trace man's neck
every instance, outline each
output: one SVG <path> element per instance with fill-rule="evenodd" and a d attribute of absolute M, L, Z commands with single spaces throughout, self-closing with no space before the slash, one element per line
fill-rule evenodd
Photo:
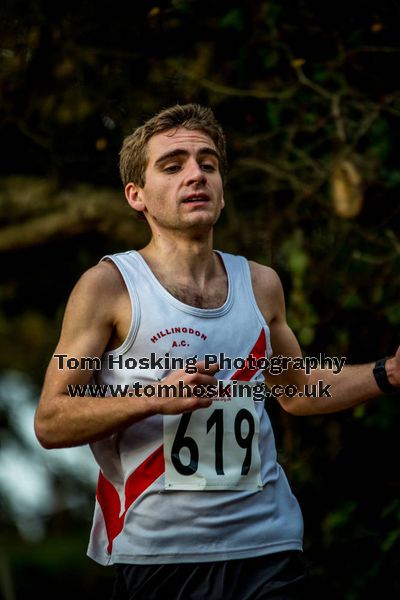
<path fill-rule="evenodd" d="M 207 285 L 207 281 L 215 276 L 215 271 L 218 266 L 212 246 L 213 240 L 211 235 L 206 238 L 202 237 L 177 237 L 175 236 L 171 239 L 167 237 L 161 237 L 153 238 L 147 246 L 140 251 L 141 254 L 155 274 L 163 273 L 163 279 L 168 279 L 191 282 L 201 287 Z"/>

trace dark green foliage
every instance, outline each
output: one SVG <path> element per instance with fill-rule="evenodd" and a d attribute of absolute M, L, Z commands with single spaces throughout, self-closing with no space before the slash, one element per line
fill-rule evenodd
<path fill-rule="evenodd" d="M 171 104 L 194 101 L 211 105 L 226 130 L 231 168 L 227 184 L 227 206 L 216 233 L 216 246 L 274 266 L 281 276 L 286 291 L 288 318 L 306 353 L 348 357 L 350 363 L 366 362 L 393 352 L 399 342 L 400 226 L 400 84 L 398 79 L 400 10 L 399 2 L 364 3 L 348 6 L 312 1 L 217 2 L 199 1 L 136 2 L 131 3 L 4 1 L 0 13 L 1 57 L 0 135 L 3 147 L 0 177 L 32 178 L 45 188 L 31 200 L 17 192 L 0 193 L 0 243 L 2 263 L 0 321 L 2 368 L 26 372 L 39 385 L 57 337 L 65 300 L 78 275 L 105 254 L 138 245 L 140 225 L 102 206 L 80 227 L 63 218 L 55 240 L 42 225 L 50 214 L 69 214 L 68 202 L 58 194 L 85 182 L 94 190 L 107 188 L 119 193 L 117 161 L 122 137 L 156 111 Z M 321 418 L 294 419 L 270 403 L 280 455 L 305 514 L 307 554 L 315 577 L 315 597 L 355 600 L 382 595 L 382 588 L 390 586 L 389 598 L 399 595 L 400 514 L 397 424 L 400 412 L 398 398 L 383 398 L 348 413 Z M 68 579 L 68 597 L 80 595 L 80 587 L 90 567 L 54 560 L 58 533 L 49 531 L 47 541 L 32 559 L 12 545 L 9 557 L 21 599 L 27 593 L 23 578 L 49 577 L 58 587 L 64 574 Z M 335 184 L 344 176 L 345 208 L 360 201 L 352 216 L 342 216 Z M 35 243 L 25 241 L 26 224 L 37 232 Z M 2 411 L 0 434 L 11 429 Z M 86 599 L 102 597 L 93 583 L 93 595 L 85 588 Z M 71 584 L 70 565 L 82 574 Z M 64 517 L 74 523 L 77 516 L 71 512 Z M 9 522 L 7 544 L 15 529 Z M 84 554 L 83 544 L 70 553 Z M 15 232 L 12 245 L 6 232 Z M 88 532 L 88 521 L 79 524 Z"/>

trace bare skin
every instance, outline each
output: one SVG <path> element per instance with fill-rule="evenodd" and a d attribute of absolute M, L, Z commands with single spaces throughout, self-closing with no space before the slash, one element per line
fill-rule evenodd
<path fill-rule="evenodd" d="M 224 206 L 223 187 L 214 143 L 204 132 L 179 129 L 156 135 L 150 139 L 144 188 L 131 183 L 125 189 L 126 199 L 134 209 L 144 213 L 152 232 L 152 240 L 140 253 L 161 282 L 175 297 L 188 304 L 204 308 L 214 308 L 223 305 L 227 294 L 227 276 L 218 255 L 213 252 L 213 228 Z M 191 397 L 171 398 L 117 398 L 71 398 L 67 393 L 67 384 L 88 384 L 92 374 L 89 370 L 59 369 L 54 357 L 49 364 L 35 420 L 35 430 L 40 443 L 47 448 L 72 446 L 93 442 L 154 414 L 178 414 L 203 408 L 211 405 L 212 399 Z M 103 262 L 86 272 L 77 283 L 67 305 L 60 338 L 55 353 L 79 357 L 101 357 L 104 352 L 118 347 L 127 336 L 131 320 L 131 305 L 125 285 L 116 267 L 111 263 Z M 335 412 L 357 405 L 381 394 L 373 376 L 371 364 L 344 368 L 337 376 L 326 370 L 316 370 L 308 377 L 301 371 L 290 369 L 277 377 L 264 373 L 269 384 L 295 384 L 299 388 L 320 379 L 331 386 L 332 398 L 279 397 L 279 402 L 289 413 L 301 415 Z M 254 293 L 260 309 L 271 330 L 271 342 L 275 355 L 299 357 L 301 352 L 297 339 L 286 322 L 284 295 L 278 275 L 271 268 L 250 262 Z M 207 370 L 199 362 L 197 373 L 189 375 L 183 371 L 174 371 L 163 382 L 175 385 L 180 380 L 189 385 L 216 383 L 217 366 Z M 400 349 L 395 356 L 387 361 L 386 368 L 390 383 L 400 388 Z"/>

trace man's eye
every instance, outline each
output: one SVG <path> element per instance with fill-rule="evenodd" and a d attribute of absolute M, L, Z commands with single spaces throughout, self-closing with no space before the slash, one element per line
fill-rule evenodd
<path fill-rule="evenodd" d="M 176 164 L 174 165 L 169 165 L 164 168 L 164 172 L 169 173 L 174 173 L 180 170 L 180 165 Z"/>
<path fill-rule="evenodd" d="M 217 169 L 216 168 L 213 164 L 209 163 L 203 163 L 201 166 L 202 170 L 206 171 L 207 172 L 213 172 Z"/>

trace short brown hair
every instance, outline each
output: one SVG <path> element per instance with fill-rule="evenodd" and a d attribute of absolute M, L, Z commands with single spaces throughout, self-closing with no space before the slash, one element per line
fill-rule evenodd
<path fill-rule="evenodd" d="M 207 134 L 215 144 L 219 157 L 220 170 L 222 175 L 226 174 L 227 166 L 226 145 L 225 138 L 222 128 L 216 119 L 211 109 L 197 104 L 187 104 L 185 105 L 176 105 L 163 110 L 148 120 L 131 134 L 124 139 L 120 155 L 120 173 L 123 184 L 134 183 L 142 188 L 145 183 L 145 172 L 148 160 L 147 147 L 149 139 L 157 134 L 180 127 L 190 130 L 199 130 Z"/>

